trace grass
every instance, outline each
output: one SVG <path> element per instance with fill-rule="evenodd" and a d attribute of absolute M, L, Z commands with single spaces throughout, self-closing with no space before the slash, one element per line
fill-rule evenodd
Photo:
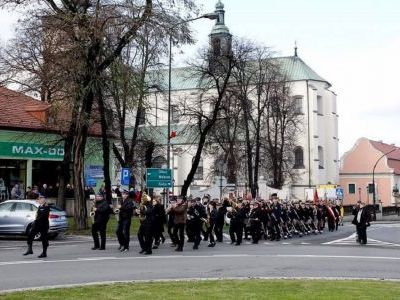
<path fill-rule="evenodd" d="M 350 280 L 344 281 L 290 280 L 225 280 L 215 281 L 201 281 L 165 282 L 121 284 L 81 287 L 77 288 L 55 289 L 39 291 L 29 291 L 0 295 L 0 299 L 94 299 L 98 300 L 105 299 L 171 299 L 175 300 L 186 299 L 258 299 L 328 299 L 332 300 L 365 299 L 400 299 L 400 284 L 396 282 L 366 281 L 354 281 Z"/>
<path fill-rule="evenodd" d="M 80 230 L 76 229 L 76 226 L 73 218 L 69 216 L 68 221 L 69 225 L 69 229 L 66 234 L 69 235 L 91 235 L 91 227 L 92 223 L 91 218 L 88 218 L 88 222 L 89 228 L 84 230 Z M 110 218 L 109 222 L 107 224 L 107 237 L 116 237 L 115 233 L 117 228 L 117 223 L 118 223 L 114 215 L 111 215 Z M 138 218 L 132 218 L 131 229 L 130 233 L 132 234 L 130 235 L 136 235 L 139 227 L 139 222 Z"/>

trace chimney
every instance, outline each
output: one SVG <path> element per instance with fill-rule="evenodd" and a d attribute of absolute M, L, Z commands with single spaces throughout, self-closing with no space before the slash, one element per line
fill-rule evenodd
<path fill-rule="evenodd" d="M 40 105 L 28 105 L 25 107 L 25 111 L 33 117 L 43 123 L 47 123 L 48 121 L 48 111 L 50 106 L 48 105 L 38 104 Z"/>

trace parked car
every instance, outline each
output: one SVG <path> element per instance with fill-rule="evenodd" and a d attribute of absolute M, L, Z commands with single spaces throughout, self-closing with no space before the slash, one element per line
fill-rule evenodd
<path fill-rule="evenodd" d="M 0 203 L 0 235 L 28 235 L 36 216 L 36 212 L 39 205 L 35 200 L 9 200 L 4 202 Z M 52 204 L 50 204 L 49 225 L 49 237 L 53 238 L 57 236 L 58 234 L 63 233 L 68 230 L 68 221 L 66 212 Z"/>

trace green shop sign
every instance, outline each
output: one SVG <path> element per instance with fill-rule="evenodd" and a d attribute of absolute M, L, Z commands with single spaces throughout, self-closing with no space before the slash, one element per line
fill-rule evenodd
<path fill-rule="evenodd" d="M 57 146 L 59 145 L 52 146 L 41 144 L 20 143 L 12 142 L 0 142 L 0 156 L 16 157 L 23 158 L 36 158 L 59 159 L 63 159 L 64 155 L 64 150 L 63 146 Z"/>

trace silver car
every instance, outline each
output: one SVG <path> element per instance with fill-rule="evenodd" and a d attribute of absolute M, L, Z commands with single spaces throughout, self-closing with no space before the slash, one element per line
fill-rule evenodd
<path fill-rule="evenodd" d="M 32 226 L 36 216 L 36 212 L 39 205 L 35 200 L 9 200 L 4 202 L 0 203 L 0 235 L 27 235 Z M 66 212 L 49 203 L 50 207 L 49 222 L 49 237 L 55 238 L 60 233 L 64 233 L 68 228 L 68 221 L 66 216 Z"/>

